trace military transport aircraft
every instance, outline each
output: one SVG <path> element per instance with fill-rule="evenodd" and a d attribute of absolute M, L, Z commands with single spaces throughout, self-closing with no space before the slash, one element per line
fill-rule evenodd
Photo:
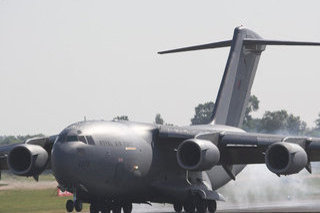
<path fill-rule="evenodd" d="M 39 175 L 47 168 L 51 169 L 62 191 L 66 190 L 73 193 L 74 197 L 66 203 L 67 212 L 82 211 L 82 203 L 90 203 L 90 212 L 117 213 L 131 213 L 133 203 L 172 203 L 176 212 L 181 212 L 184 207 L 186 213 L 199 212 L 215 212 L 217 206 L 216 201 L 224 201 L 223 196 L 214 191 L 231 180 L 235 180 L 237 174 L 243 170 L 246 164 L 266 164 L 269 170 L 279 176 L 295 174 L 305 168 L 311 173 L 310 161 L 320 161 L 320 138 L 271 135 L 246 133 L 241 127 L 250 92 L 261 53 L 265 50 L 266 45 L 316 45 L 320 47 L 320 43 L 265 40 L 251 30 L 238 26 L 234 31 L 233 39 L 219 42 L 161 52 L 159 54 L 224 47 L 231 47 L 225 70 L 218 94 L 212 118 L 210 124 L 181 127 L 140 123 L 124 121 L 85 121 L 72 124 L 63 130 L 59 135 L 48 137 L 30 139 L 23 143 L 2 147 L 0 149 L 1 170 L 10 169 L 14 174 L 22 176 L 32 176 L 37 180 Z"/>

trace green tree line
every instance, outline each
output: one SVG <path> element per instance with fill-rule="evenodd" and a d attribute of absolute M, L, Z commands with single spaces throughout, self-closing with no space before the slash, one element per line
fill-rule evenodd
<path fill-rule="evenodd" d="M 306 121 L 301 120 L 300 116 L 295 115 L 283 109 L 274 111 L 265 111 L 261 118 L 253 118 L 252 113 L 259 110 L 259 105 L 260 101 L 256 96 L 252 95 L 249 99 L 248 105 L 246 109 L 242 127 L 245 130 L 249 132 L 267 133 L 272 134 L 295 135 L 305 135 L 317 137 L 320 137 L 320 112 L 317 119 L 316 117 L 315 121 L 315 127 L 311 128 L 307 127 Z M 210 120 L 214 107 L 214 102 L 199 103 L 195 108 L 195 113 L 193 118 L 191 118 L 191 125 L 208 124 Z M 159 124 L 163 124 L 165 123 L 163 119 L 160 114 L 156 114 L 155 123 Z"/>
<path fill-rule="evenodd" d="M 265 111 L 261 118 L 256 118 L 252 116 L 252 113 L 259 110 L 259 105 L 260 101 L 255 95 L 250 96 L 248 105 L 246 109 L 242 128 L 249 132 L 254 132 L 275 134 L 294 135 L 305 135 L 309 136 L 320 137 L 320 112 L 317 119 L 316 117 L 315 121 L 315 127 L 311 128 L 308 127 L 305 121 L 301 120 L 300 116 L 294 115 L 283 109 L 274 111 Z M 191 119 L 191 125 L 208 124 L 210 120 L 214 107 L 214 102 L 204 102 L 206 103 L 201 103 L 196 106 L 194 115 Z M 40 137 L 45 136 L 42 134 L 36 134 L 38 135 L 0 136 L 0 145 L 6 145 L 14 143 L 20 143 L 25 141 L 30 138 L 36 137 Z M 155 117 L 154 123 L 164 125 L 173 125 L 165 122 L 160 113 L 157 113 Z M 125 115 L 113 117 L 113 120 L 123 120 L 127 121 L 130 119 Z"/>
<path fill-rule="evenodd" d="M 27 140 L 28 139 L 36 137 L 44 137 L 44 135 L 42 134 L 38 134 L 34 135 L 25 135 L 11 136 L 13 135 L 7 136 L 0 136 L 0 145 L 6 145 L 16 143 L 21 143 Z"/>

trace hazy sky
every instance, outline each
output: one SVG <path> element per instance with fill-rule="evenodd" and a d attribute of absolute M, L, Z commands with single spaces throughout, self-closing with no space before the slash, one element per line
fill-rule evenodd
<path fill-rule="evenodd" d="M 156 113 L 161 113 L 166 122 L 181 125 L 189 124 L 197 104 L 215 99 L 228 55 L 229 48 L 159 56 L 156 51 L 223 40 L 232 38 L 233 31 L 236 26 L 243 25 L 257 32 L 264 38 L 315 41 L 320 41 L 320 1 L 203 1 L 173 0 L 97 1 L 65 0 L 61 1 L 33 0 L 1 0 L 0 5 L 0 96 L 1 100 L 0 121 L 0 134 L 32 134 L 36 133 L 55 134 L 71 123 L 82 120 L 85 115 L 89 119 L 104 119 L 109 120 L 118 115 L 127 114 L 131 120 L 149 122 L 153 122 Z M 265 110 L 286 109 L 290 112 L 301 116 L 311 127 L 320 110 L 320 47 L 267 47 L 261 58 L 252 91 L 260 100 L 260 110 L 257 116 L 261 116 Z"/>

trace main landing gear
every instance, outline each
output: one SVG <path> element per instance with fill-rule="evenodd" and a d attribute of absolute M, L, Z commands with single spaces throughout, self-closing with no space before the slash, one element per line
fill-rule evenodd
<path fill-rule="evenodd" d="M 100 213 L 98 212 L 105 213 L 121 213 L 121 210 L 123 210 L 123 213 L 131 213 L 132 211 L 132 203 L 110 203 L 106 204 L 96 203 L 91 203 L 90 208 L 90 213 Z"/>
<path fill-rule="evenodd" d="M 203 199 L 198 196 L 194 196 L 196 197 L 193 197 L 184 202 L 184 204 L 177 203 L 173 205 L 174 207 L 175 212 L 180 213 L 182 212 L 182 205 L 186 213 L 196 213 L 194 212 L 202 213 L 206 213 L 208 209 L 208 212 L 211 213 L 215 213 L 217 208 L 217 205 L 215 200 L 207 200 Z"/>
<path fill-rule="evenodd" d="M 67 212 L 73 212 L 74 209 L 77 212 L 81 212 L 82 210 L 82 202 L 79 200 L 74 200 L 76 201 L 71 200 L 67 200 L 66 204 L 66 208 Z"/>

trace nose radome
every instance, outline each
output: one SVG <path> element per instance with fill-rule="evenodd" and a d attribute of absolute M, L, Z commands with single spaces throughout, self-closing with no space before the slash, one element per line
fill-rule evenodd
<path fill-rule="evenodd" d="M 73 181 L 74 177 L 75 174 L 73 170 L 75 169 L 75 157 L 77 150 L 71 143 L 55 143 L 52 152 L 51 159 L 52 165 L 52 169 L 53 173 L 57 180 L 59 184 L 68 184 L 68 183 Z"/>

